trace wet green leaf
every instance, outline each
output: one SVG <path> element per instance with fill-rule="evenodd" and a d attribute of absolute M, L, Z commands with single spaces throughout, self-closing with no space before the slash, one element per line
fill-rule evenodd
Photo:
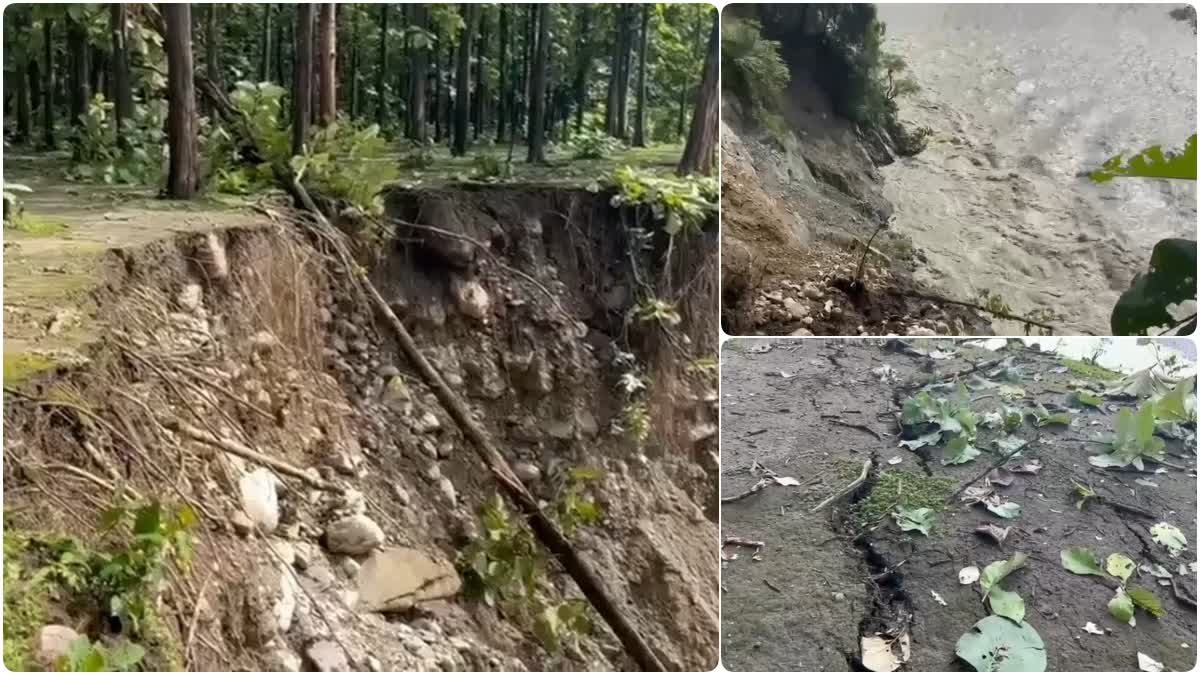
<path fill-rule="evenodd" d="M 987 597 L 992 613 L 1012 620 L 1018 623 L 1022 621 L 1025 615 L 1025 603 L 1019 594 L 994 586 L 989 592 Z"/>
<path fill-rule="evenodd" d="M 1091 407 L 1099 409 L 1102 404 L 1102 399 L 1091 392 L 1083 391 L 1076 391 L 1072 393 L 1072 400 L 1078 405 Z"/>
<path fill-rule="evenodd" d="M 900 441 L 899 446 L 907 448 L 911 450 L 915 450 L 922 447 L 938 444 L 941 440 L 941 430 L 937 430 L 914 439 Z"/>
<path fill-rule="evenodd" d="M 916 530 L 928 536 L 934 523 L 936 515 L 932 508 L 911 508 L 899 506 L 893 516 L 897 524 L 902 531 Z"/>
<path fill-rule="evenodd" d="M 999 504 L 985 503 L 987 510 L 1005 519 L 1013 519 L 1019 517 L 1021 512 L 1021 506 L 1014 502 L 1008 501 Z"/>
<path fill-rule="evenodd" d="M 1016 552 L 1010 560 L 1006 560 L 994 562 L 986 567 L 983 571 L 980 578 L 980 585 L 985 594 L 989 592 L 994 585 L 1002 580 L 1014 571 L 1023 567 L 1029 556 L 1022 552 Z"/>
<path fill-rule="evenodd" d="M 1131 559 L 1123 554 L 1119 553 L 1114 553 L 1109 555 L 1106 561 L 1106 571 L 1111 575 L 1126 582 L 1132 574 L 1135 568 L 1135 562 Z"/>
<path fill-rule="evenodd" d="M 1162 522 L 1152 526 L 1150 532 L 1154 541 L 1167 547 L 1172 557 L 1176 556 L 1183 550 L 1187 548 L 1187 542 L 1186 537 L 1180 529 L 1168 523 Z"/>
<path fill-rule="evenodd" d="M 1117 589 L 1117 593 L 1109 603 L 1108 607 L 1111 615 L 1119 621 L 1128 624 L 1132 623 L 1134 612 L 1134 607 L 1133 603 L 1123 587 Z"/>
<path fill-rule="evenodd" d="M 1064 568 L 1073 573 L 1081 575 L 1089 575 L 1104 576 L 1097 556 L 1091 551 L 1084 547 L 1076 547 L 1061 551 L 1061 561 Z"/>
<path fill-rule="evenodd" d="M 1047 664 L 1044 643 L 1034 628 L 1026 622 L 1015 623 L 1003 617 L 994 615 L 986 617 L 975 624 L 972 629 L 960 637 L 956 645 L 956 655 L 971 665 L 977 672 L 1044 672 Z"/>
<path fill-rule="evenodd" d="M 953 438 L 949 443 L 943 453 L 942 465 L 951 465 L 962 464 L 970 461 L 981 454 L 979 450 L 972 445 L 965 436 L 960 435 Z"/>
<path fill-rule="evenodd" d="M 1166 612 L 1157 597 L 1153 592 L 1143 587 L 1137 586 L 1127 588 L 1127 593 L 1130 599 L 1136 607 L 1140 607 L 1145 611 L 1158 618 L 1165 616 Z"/>

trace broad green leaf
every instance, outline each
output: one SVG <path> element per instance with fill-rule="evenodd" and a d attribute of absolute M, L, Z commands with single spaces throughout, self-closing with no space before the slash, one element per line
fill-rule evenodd
<path fill-rule="evenodd" d="M 1002 455 L 1008 455 L 1017 451 L 1027 445 L 1029 441 L 1016 436 L 1006 436 L 994 440 L 998 452 Z"/>
<path fill-rule="evenodd" d="M 1023 620 L 1025 613 L 1025 603 L 1018 593 L 1005 590 L 998 586 L 994 586 L 987 595 L 988 602 L 993 614 L 1005 617 L 1019 623 Z"/>
<path fill-rule="evenodd" d="M 1132 574 L 1136 566 L 1133 560 L 1121 553 L 1114 553 L 1109 555 L 1106 561 L 1106 571 L 1111 575 L 1120 579 L 1124 582 L 1127 581 Z"/>
<path fill-rule="evenodd" d="M 994 585 L 1002 580 L 1012 572 L 1023 567 L 1029 556 L 1022 552 L 1016 552 L 1010 560 L 1006 560 L 994 562 L 985 568 L 980 578 L 981 587 L 985 594 L 989 592 Z"/>
<path fill-rule="evenodd" d="M 1061 551 L 1061 561 L 1064 568 L 1073 573 L 1081 575 L 1089 575 L 1104 576 L 1097 556 L 1091 551 L 1084 547 L 1076 547 Z"/>
<path fill-rule="evenodd" d="M 1127 589 L 1127 593 L 1130 599 L 1136 607 L 1140 607 L 1145 611 L 1158 618 L 1165 616 L 1166 612 L 1157 597 L 1153 592 L 1145 588 L 1138 586 L 1134 586 Z"/>
<path fill-rule="evenodd" d="M 970 443 L 965 436 L 960 435 L 953 438 L 949 443 L 943 453 L 942 464 L 947 465 L 963 464 L 972 460 L 981 454 L 979 450 L 972 445 Z"/>
<path fill-rule="evenodd" d="M 1195 377 L 1186 377 L 1176 384 L 1170 392 L 1157 399 L 1154 403 L 1154 412 L 1157 420 L 1162 421 L 1190 422 L 1195 420 L 1196 397 L 1193 393 L 1195 382 Z"/>
<path fill-rule="evenodd" d="M 937 445 L 941 440 L 941 430 L 939 429 L 914 439 L 900 441 L 899 446 L 913 450 L 930 445 Z"/>
<path fill-rule="evenodd" d="M 1134 613 L 1134 607 L 1133 603 L 1123 587 L 1119 587 L 1115 596 L 1109 603 L 1108 607 L 1111 615 L 1119 621 L 1123 623 L 1132 624 Z"/>
<path fill-rule="evenodd" d="M 1114 307 L 1110 323 L 1114 335 L 1148 335 L 1152 329 L 1175 325 L 1179 321 L 1166 310 L 1170 304 L 1178 305 L 1196 298 L 1196 275 L 1197 257 L 1195 240 L 1169 238 L 1158 241 L 1152 252 L 1148 272 L 1136 275 L 1130 287 L 1123 293 Z M 1195 331 L 1196 323 L 1194 319 L 1189 325 L 1179 329 L 1178 334 L 1189 335 Z"/>
<path fill-rule="evenodd" d="M 896 522 L 902 531 L 916 530 L 927 536 L 929 535 L 935 519 L 935 512 L 929 508 L 911 508 L 900 506 L 893 515 Z"/>
<path fill-rule="evenodd" d="M 1045 672 L 1047 664 L 1044 643 L 1034 628 L 1026 622 L 1015 623 L 1003 617 L 993 615 L 980 620 L 956 642 L 956 655 L 968 663 L 978 672 Z"/>
<path fill-rule="evenodd" d="M 1021 512 L 1021 506 L 1014 502 L 1009 501 L 997 504 L 985 503 L 986 508 L 991 512 L 1005 519 L 1011 519 L 1019 517 Z"/>
<path fill-rule="evenodd" d="M 1190 180 L 1195 181 L 1197 177 L 1197 137 L 1194 133 L 1187 141 L 1181 153 L 1169 153 L 1164 151 L 1161 145 L 1150 146 L 1129 157 L 1119 154 L 1105 161 L 1102 167 L 1089 174 L 1093 182 L 1104 183 L 1119 177 L 1133 177 Z"/>
<path fill-rule="evenodd" d="M 1168 523 L 1162 522 L 1151 527 L 1151 531 L 1152 540 L 1167 547 L 1172 557 L 1176 556 L 1183 550 L 1187 548 L 1187 542 L 1186 537 L 1180 529 Z"/>
<path fill-rule="evenodd" d="M 1080 390 L 1072 393 L 1072 398 L 1076 404 L 1095 408 L 1099 409 L 1102 404 L 1102 399 L 1094 394 L 1090 392 Z"/>

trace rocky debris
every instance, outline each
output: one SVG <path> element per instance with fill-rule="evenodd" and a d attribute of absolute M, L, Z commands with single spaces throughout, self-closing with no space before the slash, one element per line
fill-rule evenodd
<path fill-rule="evenodd" d="M 325 546 L 332 552 L 353 555 L 365 555 L 384 543 L 385 536 L 381 528 L 371 519 L 363 514 L 354 514 L 329 523 L 326 527 L 324 535 Z"/>
<path fill-rule="evenodd" d="M 266 534 L 274 532 L 279 522 L 279 507 L 277 495 L 278 478 L 266 468 L 261 468 L 242 476 L 239 482 L 239 491 L 241 504 L 244 514 Z"/>
<path fill-rule="evenodd" d="M 527 483 L 535 482 L 541 478 L 542 471 L 537 465 L 527 461 L 518 461 L 512 465 L 513 471 L 522 482 Z"/>
<path fill-rule="evenodd" d="M 490 298 L 487 292 L 477 280 L 462 280 L 457 278 L 451 281 L 451 292 L 454 298 L 458 311 L 468 317 L 486 323 L 490 310 Z"/>
<path fill-rule="evenodd" d="M 225 280 L 229 274 L 229 269 L 226 252 L 226 248 L 224 244 L 215 232 L 209 232 L 206 238 L 206 247 L 201 257 L 209 279 L 214 280 Z"/>
<path fill-rule="evenodd" d="M 74 629 L 67 626 L 53 624 L 42 627 L 38 633 L 36 659 L 48 671 L 60 670 L 57 666 L 59 660 L 67 655 L 71 643 L 81 636 Z"/>
<path fill-rule="evenodd" d="M 350 666 L 345 653 L 337 643 L 329 640 L 316 640 L 305 649 L 305 654 L 317 672 L 350 672 Z"/>
<path fill-rule="evenodd" d="M 297 606 L 297 599 L 301 591 L 289 568 L 280 566 L 280 592 L 278 598 L 272 608 L 272 612 L 276 626 L 280 633 L 287 633 L 291 628 Z"/>
<path fill-rule="evenodd" d="M 443 475 L 438 481 L 438 487 L 442 495 L 447 502 L 452 505 L 457 504 L 457 493 L 452 481 Z"/>
<path fill-rule="evenodd" d="M 254 531 L 255 523 L 247 514 L 240 510 L 236 510 L 230 517 L 230 523 L 235 533 L 242 537 L 249 537 Z"/>
<path fill-rule="evenodd" d="M 300 672 L 303 664 L 301 657 L 290 650 L 286 648 L 278 648 L 273 650 L 269 653 L 267 662 L 270 672 Z"/>
<path fill-rule="evenodd" d="M 201 285 L 197 283 L 187 283 L 176 296 L 176 301 L 181 310 L 188 312 L 195 312 L 201 305 L 203 297 L 203 289 Z"/>
<path fill-rule="evenodd" d="M 358 607 L 369 611 L 384 612 L 400 612 L 426 601 L 454 596 L 461 588 L 460 576 L 452 563 L 434 558 L 420 550 L 404 547 L 394 547 L 376 551 L 365 561 L 358 574 Z"/>

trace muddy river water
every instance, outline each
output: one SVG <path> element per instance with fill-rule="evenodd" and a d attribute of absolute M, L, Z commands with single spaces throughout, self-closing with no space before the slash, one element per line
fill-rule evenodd
<path fill-rule="evenodd" d="M 903 56 L 921 91 L 901 101 L 902 119 L 934 129 L 927 151 L 883 168 L 887 197 L 896 205 L 895 229 L 910 236 L 927 258 L 917 277 L 943 294 L 972 299 L 984 290 L 999 294 L 1018 314 L 1046 308 L 1062 317 L 1054 322 L 1064 334 L 1108 334 L 1110 310 L 1135 273 L 1145 269 L 1154 243 L 1167 236 L 1196 237 L 1196 187 L 1193 182 L 1128 179 L 1097 186 L 1079 175 L 1113 155 L 1157 144 L 1175 148 L 1196 132 L 1196 39 L 1192 25 L 1168 15 L 1176 5 L 1097 5 L 879 4 L 880 17 L 888 25 L 884 48 Z M 1019 325 L 996 324 L 997 332 L 1019 332 Z"/>

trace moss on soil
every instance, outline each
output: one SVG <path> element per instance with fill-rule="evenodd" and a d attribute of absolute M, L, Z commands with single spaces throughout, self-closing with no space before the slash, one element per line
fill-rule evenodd
<path fill-rule="evenodd" d="M 1071 372 L 1081 377 L 1096 380 L 1107 381 L 1121 379 L 1123 376 L 1119 373 L 1094 364 L 1078 360 L 1063 358 L 1062 362 Z"/>
<path fill-rule="evenodd" d="M 21 384 L 33 377 L 55 367 L 57 362 L 50 357 L 41 354 L 24 352 L 18 353 L 5 352 L 3 356 L 3 381 L 5 386 L 13 386 Z"/>
<path fill-rule="evenodd" d="M 870 493 L 856 504 L 856 513 L 859 526 L 865 529 L 875 526 L 883 519 L 889 517 L 898 506 L 909 508 L 932 508 L 936 513 L 945 508 L 945 501 L 955 488 L 958 482 L 952 477 L 932 477 L 900 470 L 885 470 L 879 474 Z"/>

